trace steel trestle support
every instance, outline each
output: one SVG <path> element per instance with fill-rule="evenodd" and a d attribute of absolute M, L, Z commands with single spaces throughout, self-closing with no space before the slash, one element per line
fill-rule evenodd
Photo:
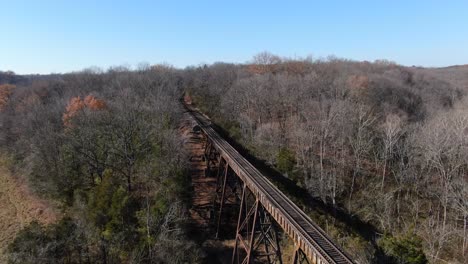
<path fill-rule="evenodd" d="M 293 263 L 311 263 L 315 264 L 334 263 L 354 263 L 353 259 L 341 249 L 302 211 L 250 163 L 211 127 L 211 122 L 200 113 L 186 106 L 189 113 L 200 127 L 204 134 L 205 144 L 205 152 L 201 160 L 206 163 L 205 177 L 216 177 L 217 183 L 213 209 L 210 213 L 211 224 L 215 228 L 217 237 L 224 228 L 236 224 L 226 220 L 235 218 L 234 214 L 238 211 L 238 218 L 235 239 L 235 245 L 232 257 L 232 263 L 281 263 L 281 253 L 275 227 L 280 227 L 294 241 L 296 248 L 292 259 Z M 207 183 L 211 181 L 215 179 L 207 179 Z M 274 224 L 270 219 L 275 219 Z"/>
<path fill-rule="evenodd" d="M 296 246 L 296 247 L 293 258 L 293 264 L 310 264 L 310 263 L 307 257 L 304 252 L 299 248 L 301 247 Z"/>
<path fill-rule="evenodd" d="M 242 190 L 241 201 L 239 212 L 235 241 L 231 264 L 258 263 L 282 263 L 281 253 L 278 238 L 275 227 L 268 213 L 263 207 L 257 197 L 249 191 L 244 183 Z"/>
<path fill-rule="evenodd" d="M 206 163 L 206 176 L 210 176 L 214 165 L 217 167 L 215 177 L 217 178 L 216 191 L 216 195 L 213 204 L 213 216 L 212 221 L 215 231 L 215 237 L 218 239 L 221 233 L 220 227 L 226 214 L 227 205 L 238 204 L 240 201 L 235 239 L 235 244 L 232 257 L 232 264 L 259 263 L 277 263 L 282 264 L 282 259 L 278 236 L 275 224 L 271 217 L 257 198 L 234 172 L 224 158 L 216 152 L 211 142 L 207 141 L 204 155 Z"/>

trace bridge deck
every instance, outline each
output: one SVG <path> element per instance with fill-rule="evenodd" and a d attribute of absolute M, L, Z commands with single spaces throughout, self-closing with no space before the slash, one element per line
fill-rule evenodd
<path fill-rule="evenodd" d="M 354 263 L 350 257 L 334 243 L 330 239 L 323 230 L 319 227 L 285 195 L 263 175 L 210 126 L 210 121 L 204 116 L 198 112 L 188 109 L 188 111 L 210 140 L 212 141 L 213 145 L 233 170 L 256 196 L 264 207 L 272 216 L 275 220 L 303 251 L 309 259 L 316 263 Z"/>

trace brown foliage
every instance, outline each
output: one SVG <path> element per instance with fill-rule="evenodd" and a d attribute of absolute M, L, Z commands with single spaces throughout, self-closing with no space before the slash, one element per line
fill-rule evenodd
<path fill-rule="evenodd" d="M 256 64 L 250 64 L 252 65 L 248 65 L 247 68 L 248 72 L 252 73 L 253 74 L 259 74 L 272 73 L 276 71 L 276 65 L 272 65 Z"/>
<path fill-rule="evenodd" d="M 58 217 L 53 207 L 45 201 L 35 196 L 33 192 L 29 189 L 27 183 L 19 177 L 17 177 L 10 172 L 7 168 L 8 164 L 7 158 L 3 156 L 0 156 L 0 180 L 3 184 L 0 184 L 0 203 L 2 206 L 0 217 L 0 263 L 6 263 L 7 256 L 2 254 L 7 247 L 9 242 L 13 240 L 17 233 L 27 224 L 34 220 L 44 224 L 49 224 L 55 222 Z"/>
<path fill-rule="evenodd" d="M 66 108 L 66 110 L 62 118 L 64 125 L 68 127 L 71 126 L 71 119 L 81 110 L 85 107 L 85 104 L 84 103 L 79 96 L 77 97 L 75 97 L 71 98 Z"/>
<path fill-rule="evenodd" d="M 12 92 L 15 88 L 15 86 L 14 85 L 4 84 L 5 85 L 0 85 L 0 111 L 4 109 Z"/>
<path fill-rule="evenodd" d="M 283 70 L 290 74 L 304 75 L 305 74 L 310 70 L 309 68 L 310 64 L 306 62 L 300 61 L 289 61 L 281 64 Z"/>
<path fill-rule="evenodd" d="M 361 97 L 365 95 L 368 89 L 369 85 L 369 79 L 367 76 L 361 75 L 352 75 L 350 76 L 349 76 L 346 82 L 346 83 L 350 90 L 352 95 L 357 97 L 357 98 Z"/>
<path fill-rule="evenodd" d="M 19 98 L 18 103 L 16 103 L 15 110 L 16 111 L 20 113 L 23 113 L 27 111 L 28 107 L 29 107 L 40 102 L 41 98 L 38 94 L 34 93 L 29 93 L 25 95 L 20 99 Z"/>
<path fill-rule="evenodd" d="M 347 81 L 348 86 L 352 89 L 364 89 L 368 87 L 369 85 L 369 79 L 367 76 L 359 75 L 353 75 L 349 77 Z"/>
<path fill-rule="evenodd" d="M 103 100 L 95 98 L 94 96 L 89 95 L 85 97 L 84 102 L 85 106 L 92 110 L 98 111 L 96 110 L 102 110 L 106 108 L 106 104 Z"/>
<path fill-rule="evenodd" d="M 98 99 L 91 95 L 87 95 L 83 100 L 79 96 L 71 98 L 66 108 L 66 110 L 64 114 L 63 115 L 62 119 L 65 126 L 70 127 L 72 118 L 78 114 L 81 111 L 86 108 L 95 111 L 106 109 L 106 104 L 104 100 Z"/>

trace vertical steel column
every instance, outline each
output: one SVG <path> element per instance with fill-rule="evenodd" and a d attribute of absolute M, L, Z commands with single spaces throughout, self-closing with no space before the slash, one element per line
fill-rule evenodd
<path fill-rule="evenodd" d="M 241 199 L 239 213 L 238 220 L 237 224 L 236 231 L 235 243 L 233 252 L 231 264 L 235 264 L 237 259 L 237 263 L 239 263 L 239 259 L 240 259 L 238 247 L 239 245 L 239 241 L 238 237 L 240 232 L 239 228 L 240 228 L 242 217 L 242 212 L 245 206 L 246 187 L 245 182 L 243 185 Z"/>
<path fill-rule="evenodd" d="M 247 251 L 246 262 L 247 263 L 251 263 L 252 259 L 253 259 L 254 241 L 256 231 L 257 227 L 258 211 L 259 205 L 259 201 L 257 198 L 256 200 L 253 207 L 251 208 L 254 210 L 253 213 L 252 227 L 250 236 L 249 241 L 249 247 Z"/>
<path fill-rule="evenodd" d="M 217 240 L 219 233 L 219 227 L 221 222 L 223 206 L 224 206 L 225 198 L 226 188 L 228 177 L 229 164 L 226 163 L 224 172 L 223 181 L 222 191 L 220 203 L 220 206 L 218 214 L 216 232 L 215 237 Z"/>
<path fill-rule="evenodd" d="M 257 251 L 257 255 L 260 257 L 266 258 L 267 263 L 277 263 L 282 264 L 282 256 L 279 241 L 279 239 L 275 225 L 271 218 L 270 214 L 267 212 L 263 206 L 260 206 L 259 211 L 259 226 L 260 234 L 257 240 L 257 244 L 254 251 Z M 260 249 L 263 245 L 263 250 Z"/>
<path fill-rule="evenodd" d="M 302 251 L 298 245 L 297 245 L 294 253 L 293 262 L 291 263 L 296 264 L 302 264 L 307 263 L 305 264 L 310 264 L 310 263 L 307 257 L 303 251 Z M 314 263 L 316 263 L 315 261 Z"/>
<path fill-rule="evenodd" d="M 210 154 L 212 147 L 211 141 L 207 138 L 205 147 L 204 154 L 203 158 L 206 164 L 205 163 L 206 167 L 205 172 L 205 177 L 208 177 L 210 173 Z"/>
<path fill-rule="evenodd" d="M 205 136 L 205 141 L 204 156 L 206 159 L 207 155 L 207 154 L 211 147 L 211 142 L 208 137 Z"/>
<path fill-rule="evenodd" d="M 236 231 L 236 240 L 232 258 L 232 263 L 251 263 L 255 262 L 268 263 L 282 263 L 281 252 L 279 247 L 278 238 L 273 223 L 269 217 L 268 213 L 265 209 L 256 195 L 250 192 L 244 184 L 239 213 L 238 223 Z M 248 205 L 249 201 L 253 201 L 252 205 Z"/>
<path fill-rule="evenodd" d="M 221 160 L 220 159 L 220 155 L 216 150 L 213 145 L 213 141 L 212 143 L 207 137 L 207 139 L 204 152 L 204 159 L 206 167 L 205 175 L 207 177 L 211 176 L 212 168 L 218 166 L 217 161 Z"/>
<path fill-rule="evenodd" d="M 216 179 L 217 177 L 217 180 L 220 175 L 220 172 L 222 165 L 223 160 L 225 162 L 222 156 L 220 155 L 219 154 L 217 162 L 218 166 L 217 165 Z"/>

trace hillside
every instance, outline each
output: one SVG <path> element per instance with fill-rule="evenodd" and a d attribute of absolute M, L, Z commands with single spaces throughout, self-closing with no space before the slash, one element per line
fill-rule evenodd
<path fill-rule="evenodd" d="M 6 262 L 6 256 L 4 256 L 4 251 L 8 245 L 14 238 L 17 233 L 31 222 L 36 221 L 43 224 L 49 224 L 55 222 L 58 216 L 48 204 L 32 194 L 24 183 L 20 182 L 10 174 L 3 163 L 0 163 L 0 202 L 1 206 L 0 215 L 0 263 Z"/>
<path fill-rule="evenodd" d="M 26 84 L 27 82 L 27 78 L 23 76 L 19 75 L 17 75 L 13 72 L 9 71 L 0 71 L 0 85 L 3 84 L 14 84 L 12 85 L 21 84 Z"/>
<path fill-rule="evenodd" d="M 457 65 L 455 66 L 446 67 L 440 68 L 416 68 L 416 71 L 432 76 L 436 78 L 447 82 L 454 86 L 459 87 L 467 91 L 468 91 L 468 65 Z"/>
<path fill-rule="evenodd" d="M 465 137 L 460 137 L 468 127 L 465 90 L 455 83 L 464 83 L 463 70 L 458 68 L 425 73 L 423 69 L 410 68 L 383 61 L 372 63 L 335 59 L 314 62 L 282 59 L 270 54 L 261 54 L 249 65 L 218 64 L 192 70 L 187 88 L 195 104 L 206 113 L 250 154 L 282 174 L 280 182 L 289 183 L 280 188 L 292 196 L 303 193 L 297 200 L 306 208 L 310 208 L 311 217 L 361 263 L 417 263 L 466 262 L 468 243 L 466 237 L 467 206 L 468 192 L 466 175 L 468 152 Z M 439 73 L 448 80 L 434 75 Z M 322 215 L 319 208 L 324 208 Z"/>
<path fill-rule="evenodd" d="M 18 229 L 35 217 L 41 217 L 42 204 L 29 195 L 24 186 L 11 180 L 8 174 L 3 174 L 2 198 L 10 209 L 2 211 L 11 256 L 19 263 L 61 262 L 66 259 L 74 259 L 73 263 L 91 262 L 138 263 L 207 263 L 204 241 L 195 238 L 189 227 L 204 214 L 194 215 L 200 189 L 190 183 L 189 155 L 177 133 L 183 114 L 178 101 L 184 93 L 247 156 L 251 158 L 299 206 L 359 263 L 463 263 L 467 261 L 468 188 L 466 174 L 468 167 L 468 143 L 464 134 L 468 128 L 466 97 L 466 66 L 435 69 L 410 68 L 383 61 L 373 63 L 334 59 L 313 61 L 285 59 L 266 53 L 257 56 L 248 64 L 219 63 L 181 69 L 158 65 L 140 70 L 113 68 L 105 72 L 84 71 L 46 78 L 38 77 L 32 82 L 4 88 L 3 107 L 0 111 L 0 147 L 14 158 L 16 169 L 22 171 L 32 190 L 59 203 L 66 212 L 60 221 L 47 226 L 29 225 L 11 241 Z M 57 256 L 56 247 L 67 248 Z"/>
<path fill-rule="evenodd" d="M 133 72 L 129 70 L 117 69 L 105 73 L 83 72 L 47 78 L 36 78 L 30 84 L 4 87 L 3 106 L 0 110 L 0 148 L 12 156 L 15 171 L 21 171 L 30 188 L 41 196 L 59 204 L 64 213 L 58 221 L 49 225 L 26 224 L 13 240 L 10 234 L 7 240 L 10 263 L 199 263 L 202 255 L 198 247 L 187 234 L 187 220 L 190 194 L 186 160 L 177 133 L 180 115 L 178 99 L 178 72 L 169 68 L 161 68 L 157 71 Z M 23 223 L 22 216 L 15 216 L 15 206 L 21 205 L 22 201 L 16 201 L 8 195 L 3 198 L 9 202 L 13 216 L 5 217 Z M 32 208 L 27 211 L 35 212 Z"/>

